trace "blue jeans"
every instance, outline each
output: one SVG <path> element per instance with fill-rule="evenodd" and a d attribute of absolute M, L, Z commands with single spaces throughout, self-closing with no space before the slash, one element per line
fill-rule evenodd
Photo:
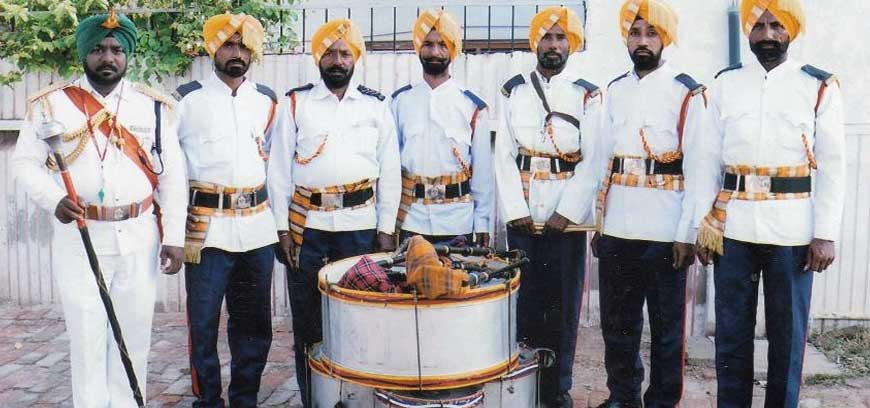
<path fill-rule="evenodd" d="M 517 334 L 519 339 L 532 347 L 552 349 L 556 354 L 556 363 L 554 367 L 543 369 L 541 377 L 541 392 L 546 399 L 570 390 L 573 384 L 573 364 L 577 340 L 579 318 L 585 269 L 586 232 L 557 234 L 546 236 L 525 234 L 508 227 L 508 248 L 524 250 L 531 263 L 521 268 L 521 281 L 517 309 Z"/>
<path fill-rule="evenodd" d="M 231 378 L 228 390 L 229 404 L 234 407 L 256 407 L 261 376 L 265 366 L 272 339 L 271 312 L 271 287 L 274 258 L 273 248 L 269 246 L 245 252 L 229 252 L 211 247 L 202 249 L 202 261 L 198 264 L 186 264 L 185 280 L 187 295 L 187 308 L 190 337 L 190 358 L 193 391 L 197 398 L 194 407 L 223 407 L 220 363 L 217 348 L 219 322 L 222 303 L 225 297 L 228 314 L 227 332 L 231 355 Z"/>
<path fill-rule="evenodd" d="M 673 268 L 673 243 L 622 239 L 602 234 L 598 242 L 600 293 L 600 313 L 602 334 L 605 344 L 605 363 L 611 400 L 632 403 L 640 401 L 644 370 L 640 350 L 644 322 L 643 307 L 646 301 L 649 316 L 651 333 L 650 374 L 650 384 L 643 398 L 645 407 L 675 407 L 679 402 L 682 396 L 685 336 L 686 274 Z"/>
<path fill-rule="evenodd" d="M 798 407 L 813 276 L 813 272 L 803 271 L 808 246 L 789 247 L 749 243 L 725 238 L 724 255 L 715 260 L 716 364 L 718 383 L 718 404 L 719 408 L 748 407 L 752 404 L 753 376 L 754 329 L 756 320 L 759 274 L 764 286 L 765 312 L 768 341 L 768 371 L 765 407 Z"/>
<path fill-rule="evenodd" d="M 333 262 L 346 258 L 371 253 L 373 250 L 376 233 L 375 229 L 358 231 L 334 232 L 306 228 L 303 234 L 303 243 L 300 249 L 298 269 L 287 268 L 287 278 L 292 317 L 295 362 L 297 381 L 302 392 L 303 406 L 308 407 L 312 406 L 309 400 L 310 390 L 308 386 L 310 379 L 306 358 L 306 350 L 316 343 L 322 340 L 321 296 L 317 286 L 317 274 L 327 262 Z"/>

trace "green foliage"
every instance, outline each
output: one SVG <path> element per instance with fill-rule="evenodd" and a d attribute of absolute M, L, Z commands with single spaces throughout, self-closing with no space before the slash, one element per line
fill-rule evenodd
<path fill-rule="evenodd" d="M 115 0 L 0 0 L 0 59 L 13 64 L 15 69 L 0 76 L 0 85 L 8 85 L 21 79 L 23 72 L 56 72 L 65 77 L 82 72 L 81 64 L 76 55 L 74 34 L 77 23 L 91 14 L 102 13 L 114 7 L 124 12 L 130 3 L 137 5 L 126 14 L 137 24 L 140 35 L 138 48 L 129 62 L 128 76 L 140 80 L 161 79 L 165 76 L 183 73 L 195 57 L 203 53 L 201 32 L 203 23 L 210 16 L 228 11 L 245 13 L 257 17 L 267 29 L 267 51 L 287 48 L 294 37 L 290 25 L 294 18 L 291 12 L 281 10 L 277 5 L 293 2 L 277 0 L 248 0 L 244 1 L 216 0 L 145 0 L 124 2 Z M 284 35 L 280 35 L 282 26 Z"/>

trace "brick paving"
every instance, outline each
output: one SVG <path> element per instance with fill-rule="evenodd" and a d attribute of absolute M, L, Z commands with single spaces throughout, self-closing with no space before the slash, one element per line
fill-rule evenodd
<path fill-rule="evenodd" d="M 61 313 L 56 306 L 16 307 L 0 304 L 0 407 L 71 407 L 71 387 L 69 381 L 69 350 Z M 150 359 L 147 392 L 149 407 L 187 407 L 192 406 L 184 314 L 160 313 L 155 316 Z M 260 405 L 266 407 L 300 407 L 292 354 L 292 335 L 289 331 L 289 319 L 277 317 L 274 321 L 274 337 L 259 396 Z M 603 366 L 603 344 L 597 327 L 581 328 L 578 354 L 575 366 L 575 386 L 572 393 L 577 407 L 596 406 L 608 396 Z M 802 393 L 802 407 L 870 407 L 870 378 L 853 378 L 838 386 L 805 386 Z M 682 405 L 686 408 L 715 407 L 715 371 L 710 367 L 689 364 L 687 368 L 686 383 Z M 223 334 L 219 342 L 225 387 L 229 377 L 229 352 Z M 755 406 L 762 406 L 764 388 L 757 385 Z"/>

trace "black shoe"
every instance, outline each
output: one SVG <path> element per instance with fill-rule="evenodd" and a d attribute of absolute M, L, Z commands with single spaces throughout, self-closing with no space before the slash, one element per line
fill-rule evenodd
<path fill-rule="evenodd" d="M 546 402 L 545 406 L 549 408 L 573 408 L 573 401 L 571 397 L 568 392 L 564 392 L 547 401 Z"/>
<path fill-rule="evenodd" d="M 603 403 L 596 408 L 640 408 L 643 406 L 638 402 L 622 402 L 608 399 Z"/>

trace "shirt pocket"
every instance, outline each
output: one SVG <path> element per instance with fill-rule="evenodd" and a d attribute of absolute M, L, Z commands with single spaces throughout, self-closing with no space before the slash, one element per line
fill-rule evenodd
<path fill-rule="evenodd" d="M 644 134 L 654 154 L 655 153 L 661 153 L 675 150 L 679 147 L 678 123 L 667 120 L 663 118 L 656 118 L 648 121 L 648 125 L 644 129 Z M 640 140 L 639 132 L 637 139 Z"/>
<path fill-rule="evenodd" d="M 414 149 L 415 145 L 421 142 L 424 132 L 424 127 L 420 124 L 414 123 L 412 124 L 406 124 L 402 126 L 402 132 L 400 142 L 402 152 L 404 152 L 406 148 L 410 149 Z"/>
<path fill-rule="evenodd" d="M 757 137 L 757 133 L 761 131 L 759 120 L 758 113 L 751 110 L 737 110 L 729 112 L 724 112 L 719 116 L 724 130 L 726 142 L 730 139 L 735 137 L 739 140 L 745 138 L 750 138 Z"/>
<path fill-rule="evenodd" d="M 198 140 L 197 158 L 201 161 L 202 165 L 208 167 L 214 167 L 226 165 L 231 161 L 231 154 L 234 149 L 231 145 L 232 139 L 224 135 L 217 133 L 206 133 L 199 135 Z"/>
<path fill-rule="evenodd" d="M 542 134 L 542 122 L 536 118 L 530 115 L 518 114 L 513 114 L 510 119 L 510 126 L 519 145 L 528 148 L 532 148 L 540 141 Z"/>
<path fill-rule="evenodd" d="M 805 136 L 811 150 L 814 139 L 814 116 L 810 114 L 803 114 L 789 110 L 777 113 L 776 120 L 780 121 L 784 132 L 777 134 L 777 143 L 779 147 L 789 151 L 800 152 L 805 152 L 806 150 L 802 136 Z"/>
<path fill-rule="evenodd" d="M 374 120 L 363 120 L 349 127 L 346 131 L 348 145 L 353 147 L 358 152 L 363 155 L 370 157 L 375 157 L 378 149 L 379 131 L 377 124 Z"/>

